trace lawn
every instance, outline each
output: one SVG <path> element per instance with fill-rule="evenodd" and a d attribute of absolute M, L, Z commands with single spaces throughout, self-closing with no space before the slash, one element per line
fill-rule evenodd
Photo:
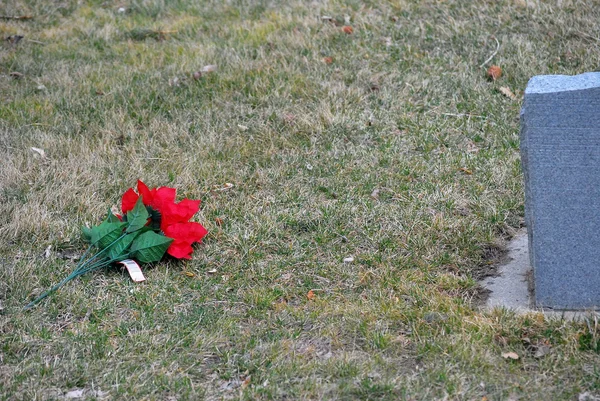
<path fill-rule="evenodd" d="M 531 75 L 574 74 L 596 70 L 600 64 L 600 1 L 490 1 L 196 1 L 190 0 L 74 1 L 9 0 L 0 4 L 0 17 L 33 17 L 0 21 L 0 49 L 0 400 L 104 399 L 185 400 L 252 399 L 573 400 L 598 400 L 600 396 L 600 322 L 592 320 L 576 322 L 481 308 L 485 294 L 477 280 L 492 273 L 508 239 L 523 225 L 523 187 L 519 151 L 519 115 L 523 91 Z M 188 262 L 165 259 L 144 270 L 147 281 L 138 285 L 116 267 L 78 278 L 33 309 L 23 313 L 22 306 L 68 274 L 85 248 L 80 226 L 97 224 L 139 178 L 151 186 L 176 186 L 180 198 L 203 199 L 198 219 L 210 232 Z M 499 79 L 489 80 L 485 70 L 494 63 L 503 69 Z"/>

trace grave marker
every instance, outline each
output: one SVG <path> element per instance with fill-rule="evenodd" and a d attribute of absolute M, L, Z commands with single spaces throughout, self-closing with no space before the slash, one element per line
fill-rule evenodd
<path fill-rule="evenodd" d="M 573 76 L 550 75 L 533 77 L 527 85 L 521 117 L 521 155 L 525 179 L 526 223 L 528 229 L 530 255 L 534 278 L 535 301 L 538 306 L 565 309 L 600 308 L 600 71 Z"/>

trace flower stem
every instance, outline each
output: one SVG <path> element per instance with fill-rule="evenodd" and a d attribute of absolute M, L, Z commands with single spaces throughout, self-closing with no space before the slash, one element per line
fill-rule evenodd
<path fill-rule="evenodd" d="M 82 260 L 77 265 L 75 269 L 65 278 L 60 282 L 49 289 L 25 306 L 23 310 L 28 310 L 50 295 L 55 292 L 68 282 L 83 274 L 106 267 L 115 262 L 124 260 L 129 258 L 129 254 L 119 256 L 115 258 L 109 259 L 106 256 L 102 259 L 98 259 L 99 255 L 100 255 L 113 244 L 122 238 L 125 234 L 105 248 L 101 250 L 88 259 L 87 260 L 83 260 L 93 245 L 91 245 L 82 257 Z"/>

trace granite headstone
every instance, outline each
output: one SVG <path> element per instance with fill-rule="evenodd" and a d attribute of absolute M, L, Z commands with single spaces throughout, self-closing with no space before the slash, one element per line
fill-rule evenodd
<path fill-rule="evenodd" d="M 535 299 L 537 306 L 564 309 L 600 308 L 600 71 L 573 76 L 550 75 L 533 77 L 527 85 L 521 116 L 521 152 L 525 183 L 525 210 L 529 239 L 530 256 L 533 269 Z"/>

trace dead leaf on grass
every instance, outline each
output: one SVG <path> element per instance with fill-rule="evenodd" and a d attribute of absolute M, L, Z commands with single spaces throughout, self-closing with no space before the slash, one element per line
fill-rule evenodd
<path fill-rule="evenodd" d="M 43 149 L 35 147 L 31 147 L 31 150 L 36 153 L 39 154 L 40 157 L 43 158 L 45 157 L 45 151 Z"/>
<path fill-rule="evenodd" d="M 551 352 L 551 347 L 548 345 L 542 345 L 538 346 L 534 354 L 534 357 L 537 358 L 541 358 L 547 355 Z"/>
<path fill-rule="evenodd" d="M 9 73 L 10 76 L 15 79 L 21 79 L 25 75 L 19 72 L 14 71 Z"/>
<path fill-rule="evenodd" d="M 502 68 L 496 65 L 491 65 L 493 66 L 489 67 L 486 73 L 488 79 L 495 81 L 501 77 L 502 75 Z"/>
<path fill-rule="evenodd" d="M 354 262 L 354 258 L 353 256 L 349 256 L 343 259 L 344 264 L 345 263 L 350 263 Z"/>
<path fill-rule="evenodd" d="M 78 390 L 73 390 L 66 393 L 65 396 L 66 399 L 71 399 L 82 398 L 84 395 L 84 390 L 82 389 L 76 389 Z"/>
<path fill-rule="evenodd" d="M 502 357 L 505 359 L 517 360 L 519 359 L 519 355 L 517 353 L 513 352 L 505 352 L 507 353 L 502 353 Z"/>
<path fill-rule="evenodd" d="M 234 186 L 234 184 L 232 183 L 226 183 L 221 186 L 215 186 L 214 189 L 216 191 L 225 191 L 233 188 Z"/>
<path fill-rule="evenodd" d="M 207 273 L 209 274 L 213 274 L 217 273 L 217 269 L 210 269 L 212 270 L 208 270 Z"/>
<path fill-rule="evenodd" d="M 506 87 L 500 87 L 499 90 L 503 95 L 509 98 L 514 101 L 518 101 L 518 97 L 512 92 L 510 88 Z"/>
<path fill-rule="evenodd" d="M 333 62 L 333 58 L 331 57 L 324 57 L 323 60 L 324 63 L 327 64 L 332 64 Z"/>
<path fill-rule="evenodd" d="M 201 67 L 203 68 L 199 71 L 203 74 L 211 73 L 216 71 L 217 69 L 217 65 L 213 65 L 211 64 L 203 67 Z"/>
<path fill-rule="evenodd" d="M 311 300 L 315 299 L 316 295 L 313 290 L 309 290 L 307 294 L 307 296 L 306 294 L 308 300 Z"/>
<path fill-rule="evenodd" d="M 342 31 L 347 34 L 353 34 L 354 30 L 352 26 L 347 25 L 342 27 Z"/>
<path fill-rule="evenodd" d="M 191 278 L 195 277 L 195 273 L 188 271 L 184 271 L 184 275 L 186 275 L 186 276 Z"/>
<path fill-rule="evenodd" d="M 467 167 L 463 167 L 458 170 L 468 175 L 472 175 L 472 171 L 466 168 Z"/>

